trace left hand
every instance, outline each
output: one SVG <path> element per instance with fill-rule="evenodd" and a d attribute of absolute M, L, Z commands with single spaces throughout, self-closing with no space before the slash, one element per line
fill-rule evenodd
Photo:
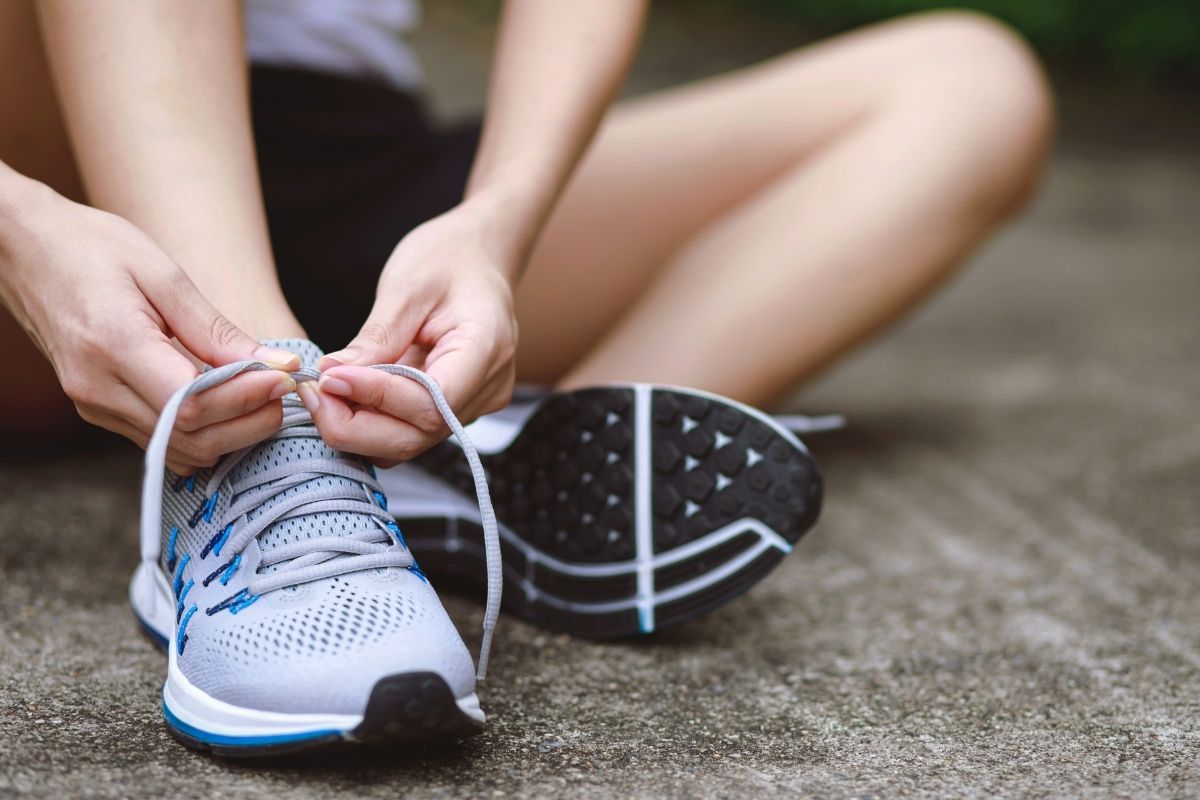
<path fill-rule="evenodd" d="M 413 380 L 367 368 L 377 363 L 402 363 L 422 369 L 438 382 L 449 404 L 464 425 L 510 403 L 514 380 L 517 331 L 511 286 L 506 275 L 515 273 L 498 247 L 489 242 L 487 217 L 464 204 L 414 229 L 396 246 L 380 278 L 375 305 L 357 337 L 343 350 L 326 355 L 318 365 L 324 374 L 317 388 L 301 382 L 300 393 L 325 441 L 335 448 L 367 456 L 382 467 L 409 459 L 445 438 L 449 432 L 427 391 Z"/>

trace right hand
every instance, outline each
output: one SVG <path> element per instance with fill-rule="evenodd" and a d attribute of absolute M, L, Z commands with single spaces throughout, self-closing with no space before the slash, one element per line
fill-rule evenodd
<path fill-rule="evenodd" d="M 52 365 L 64 390 L 84 420 L 125 436 L 145 448 L 160 411 L 173 392 L 199 374 L 198 362 L 219 365 L 246 359 L 261 360 L 282 371 L 299 368 L 297 355 L 261 345 L 220 314 L 201 295 L 184 271 L 138 228 L 118 216 L 72 202 L 38 183 L 25 188 L 14 213 L 0 217 L 0 299 Z M 284 371 L 248 372 L 183 402 L 168 453 L 168 466 L 180 475 L 213 465 L 222 454 L 256 443 L 280 428 L 282 397 L 296 386 Z M 171 342 L 173 336 L 194 359 Z M 19 391 L 19 377 L 9 385 Z"/>

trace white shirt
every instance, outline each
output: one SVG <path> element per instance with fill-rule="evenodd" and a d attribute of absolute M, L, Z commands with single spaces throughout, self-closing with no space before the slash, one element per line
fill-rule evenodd
<path fill-rule="evenodd" d="M 379 81 L 402 90 L 415 90 L 423 84 L 423 75 L 420 65 L 408 42 L 408 37 L 420 22 L 420 8 L 416 0 L 245 0 L 247 52 L 251 61 L 257 64 L 299 68 Z"/>

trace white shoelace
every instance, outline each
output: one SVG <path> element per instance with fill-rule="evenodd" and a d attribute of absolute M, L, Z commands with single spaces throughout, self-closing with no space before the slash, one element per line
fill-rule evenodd
<path fill-rule="evenodd" d="M 265 552 L 262 566 L 275 566 L 276 570 L 256 576 L 246 589 L 253 595 L 334 576 L 369 569 L 413 566 L 406 548 L 398 552 L 388 532 L 395 523 L 382 507 L 342 487 L 306 492 L 276 502 L 254 520 L 237 528 L 238 519 L 289 489 L 324 475 L 335 476 L 357 481 L 382 496 L 381 488 L 362 467 L 347 459 L 317 458 L 266 471 L 229 485 L 230 496 L 240 496 L 227 511 L 220 547 L 235 556 L 273 523 L 303 515 L 333 512 L 357 513 L 373 523 L 357 530 L 279 546 Z M 457 436 L 472 473 L 481 515 L 487 570 L 487 596 L 477 673 L 478 680 L 484 679 L 501 600 L 503 575 L 497 523 L 479 454 L 435 381 L 420 370 L 402 365 L 377 365 L 373 368 L 414 380 L 426 389 L 452 433 Z M 242 361 L 207 371 L 175 392 L 163 409 L 146 450 L 141 506 L 141 548 L 143 561 L 157 568 L 162 536 L 162 502 L 167 448 L 181 404 L 187 397 L 217 386 L 243 372 L 272 369 L 262 362 Z M 286 400 L 282 427 L 271 439 L 320 437 L 308 412 L 298 402 Z M 236 465 L 258 445 L 227 454 L 216 467 L 207 484 L 205 496 L 214 507 L 216 494 Z M 290 374 L 299 382 L 320 380 L 319 370 L 304 368 Z"/>

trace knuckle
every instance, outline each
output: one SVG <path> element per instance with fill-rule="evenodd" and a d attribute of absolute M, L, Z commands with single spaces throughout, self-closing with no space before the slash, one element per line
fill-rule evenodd
<path fill-rule="evenodd" d="M 388 403 L 388 386 L 390 382 L 387 378 L 391 376 L 381 376 L 382 379 L 370 382 L 366 388 L 363 400 L 365 404 L 378 408 L 384 408 Z"/>
<path fill-rule="evenodd" d="M 446 427 L 445 422 L 437 409 L 426 406 L 418 409 L 414 412 L 413 417 L 410 421 L 414 426 L 427 433 L 434 433 L 439 431 Z"/>
<path fill-rule="evenodd" d="M 368 343 L 377 345 L 385 348 L 389 346 L 392 336 L 387 326 L 377 322 L 367 321 L 361 328 L 358 338 Z"/>
<path fill-rule="evenodd" d="M 88 379 L 80 375 L 73 375 L 69 374 L 62 379 L 61 386 L 66 395 L 79 406 L 92 406 L 93 393 L 91 383 Z"/>
<path fill-rule="evenodd" d="M 389 447 L 386 456 L 400 462 L 408 461 L 428 448 L 422 445 L 420 440 L 407 439 L 396 443 Z"/>
<path fill-rule="evenodd" d="M 93 406 L 77 402 L 75 402 L 74 406 L 77 413 L 81 419 L 90 424 L 95 425 L 99 424 L 101 416 Z"/>
<path fill-rule="evenodd" d="M 509 364 L 515 359 L 516 353 L 516 344 L 515 337 L 502 339 L 496 343 L 494 350 L 494 362 L 502 364 Z"/>
<path fill-rule="evenodd" d="M 274 433 L 279 430 L 282 424 L 283 414 L 281 403 L 274 403 L 263 408 L 259 420 L 255 423 L 252 435 L 255 441 L 259 440 Z"/>
<path fill-rule="evenodd" d="M 344 430 L 336 426 L 321 431 L 323 440 L 333 449 L 347 451 L 351 449 L 351 439 Z"/>
<path fill-rule="evenodd" d="M 205 431 L 201 431 L 183 436 L 180 449 L 198 463 L 209 462 L 215 462 L 221 454 L 220 449 L 214 438 Z"/>
<path fill-rule="evenodd" d="M 198 399 L 194 402 L 190 401 L 184 404 L 179 410 L 176 420 L 176 429 L 185 432 L 192 432 L 199 428 L 203 416 Z"/>
<path fill-rule="evenodd" d="M 216 313 L 210 325 L 209 338 L 212 343 L 220 347 L 230 347 L 236 344 L 241 338 L 241 331 L 230 321 L 222 315 Z"/>
<path fill-rule="evenodd" d="M 507 396 L 511 394 L 511 390 L 502 394 L 498 394 L 491 398 L 483 407 L 480 413 L 481 416 L 498 411 L 506 407 L 509 403 Z"/>

